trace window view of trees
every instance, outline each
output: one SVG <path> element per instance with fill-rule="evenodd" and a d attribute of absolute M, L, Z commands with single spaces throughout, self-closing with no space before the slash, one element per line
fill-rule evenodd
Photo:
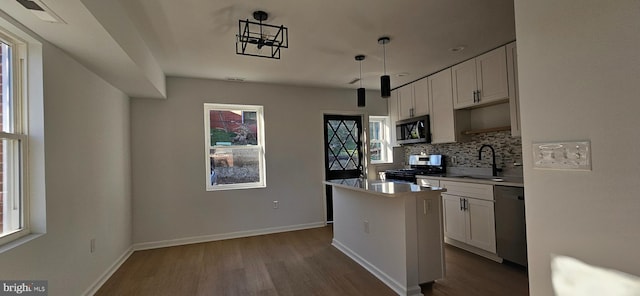
<path fill-rule="evenodd" d="M 235 110 L 209 109 L 209 148 L 210 186 L 216 186 L 232 184 L 259 183 L 261 179 L 262 148 L 259 141 L 258 126 L 258 111 L 252 110 Z"/>

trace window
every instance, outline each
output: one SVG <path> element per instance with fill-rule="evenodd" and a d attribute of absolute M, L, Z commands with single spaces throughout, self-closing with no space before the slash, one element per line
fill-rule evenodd
<path fill-rule="evenodd" d="M 207 191 L 216 190 L 241 189 L 266 187 L 265 175 L 263 113 L 263 106 L 220 104 L 204 104 L 205 123 L 206 177 Z"/>
<path fill-rule="evenodd" d="M 392 162 L 392 154 L 390 142 L 389 117 L 385 116 L 369 116 L 369 150 L 370 160 L 372 164 L 381 163 L 387 163 Z"/>
<path fill-rule="evenodd" d="M 28 198 L 24 189 L 24 177 L 26 173 L 25 158 L 27 153 L 26 144 L 26 113 L 23 108 L 23 104 L 24 71 L 26 48 L 26 44 L 8 34 L 0 30 L 0 109 L 0 209 L 0 245 L 29 234 L 29 215 Z"/>

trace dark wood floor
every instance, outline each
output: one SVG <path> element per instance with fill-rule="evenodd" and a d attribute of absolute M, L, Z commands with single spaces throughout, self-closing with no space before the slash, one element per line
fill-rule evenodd
<path fill-rule="evenodd" d="M 330 245 L 332 234 L 331 226 L 314 229 L 197 244 L 135 252 L 103 286 L 95 295 L 313 295 L 396 295 L 393 291 L 345 255 Z M 527 272 L 522 268 L 496 263 L 453 247 L 446 247 L 447 278 L 423 287 L 424 295 L 515 295 L 528 295 Z"/>

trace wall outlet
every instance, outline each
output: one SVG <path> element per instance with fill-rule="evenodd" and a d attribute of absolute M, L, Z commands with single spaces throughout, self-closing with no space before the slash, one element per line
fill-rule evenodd
<path fill-rule="evenodd" d="M 273 209 L 278 209 L 279 207 L 279 201 L 275 200 L 273 202 Z"/>
<path fill-rule="evenodd" d="M 369 222 L 368 220 L 364 220 L 363 223 L 364 221 L 364 233 L 368 234 L 370 233 Z"/>
<path fill-rule="evenodd" d="M 93 237 L 90 241 L 90 253 L 94 253 L 95 252 L 96 244 L 96 239 L 94 238 Z"/>

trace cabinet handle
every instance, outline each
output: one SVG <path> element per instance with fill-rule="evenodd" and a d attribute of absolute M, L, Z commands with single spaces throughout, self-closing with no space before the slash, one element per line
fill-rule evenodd
<path fill-rule="evenodd" d="M 465 211 L 468 210 L 468 201 L 465 197 L 463 204 L 464 205 L 464 209 Z"/>
<path fill-rule="evenodd" d="M 476 103 L 476 91 L 473 91 L 473 102 Z"/>
<path fill-rule="evenodd" d="M 481 100 L 480 96 L 481 92 L 482 91 L 478 90 L 476 91 L 477 99 L 478 104 Z"/>
<path fill-rule="evenodd" d="M 462 198 L 459 199 L 460 203 L 460 210 L 463 211 L 464 209 L 464 203 Z"/>

